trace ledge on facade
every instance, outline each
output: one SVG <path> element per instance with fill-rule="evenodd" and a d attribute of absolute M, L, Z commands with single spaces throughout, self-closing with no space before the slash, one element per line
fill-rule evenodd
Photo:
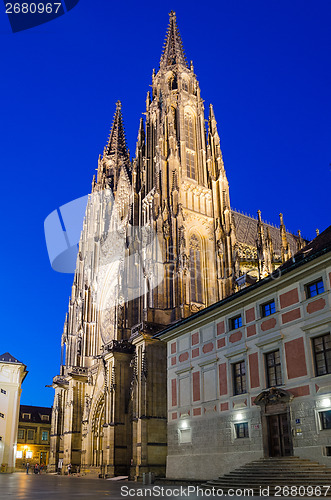
<path fill-rule="evenodd" d="M 66 379 L 65 377 L 58 375 L 53 378 L 53 385 L 49 387 L 56 386 L 67 386 L 69 383 Z"/>
<path fill-rule="evenodd" d="M 129 340 L 131 341 L 138 337 L 140 335 L 144 336 L 144 335 L 149 337 L 151 338 L 158 332 L 162 330 L 162 326 L 149 322 L 145 322 L 145 321 L 135 325 L 131 328 L 131 335 Z"/>
<path fill-rule="evenodd" d="M 104 352 L 115 352 L 126 353 L 130 354 L 134 353 L 135 349 L 134 345 L 130 342 L 126 340 L 112 340 L 111 342 L 103 347 Z"/>
<path fill-rule="evenodd" d="M 88 369 L 86 367 L 70 366 L 65 368 L 67 369 L 65 370 L 67 375 L 79 380 L 83 381 L 87 380 L 88 373 Z"/>

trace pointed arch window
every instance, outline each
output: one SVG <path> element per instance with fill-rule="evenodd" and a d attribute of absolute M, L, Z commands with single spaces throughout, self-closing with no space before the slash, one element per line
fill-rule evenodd
<path fill-rule="evenodd" d="M 191 115 L 187 115 L 185 119 L 185 135 L 186 147 L 192 150 L 195 150 L 194 143 L 194 136 L 193 123 L 193 119 Z"/>
<path fill-rule="evenodd" d="M 190 254 L 190 277 L 191 299 L 192 302 L 202 303 L 203 301 L 202 279 L 201 264 L 201 244 L 199 240 L 196 235 L 193 235 L 190 240 L 190 246 L 189 244 Z"/>
<path fill-rule="evenodd" d="M 190 114 L 185 117 L 185 131 L 186 153 L 186 165 L 187 175 L 189 178 L 196 179 L 195 158 L 195 152 L 194 129 L 193 118 Z"/>

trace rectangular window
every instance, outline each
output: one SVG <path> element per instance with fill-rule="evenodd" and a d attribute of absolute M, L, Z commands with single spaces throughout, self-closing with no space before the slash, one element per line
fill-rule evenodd
<path fill-rule="evenodd" d="M 247 438 L 249 437 L 248 424 L 247 422 L 241 422 L 243 423 L 239 423 L 235 424 L 236 438 Z"/>
<path fill-rule="evenodd" d="M 265 354 L 265 358 L 267 381 L 268 387 L 272 387 L 282 385 L 282 374 L 281 367 L 280 354 L 279 350 L 278 350 Z"/>
<path fill-rule="evenodd" d="M 316 281 L 307 285 L 306 286 L 306 294 L 307 298 L 311 298 L 324 292 L 324 286 L 323 281 L 324 280 L 320 279 Z"/>
<path fill-rule="evenodd" d="M 331 429 L 331 410 L 327 410 L 329 411 L 323 411 L 319 413 L 321 422 L 321 426 L 323 430 L 326 429 Z"/>
<path fill-rule="evenodd" d="M 31 459 L 33 455 L 32 452 L 33 451 L 27 451 L 26 453 L 26 457 L 27 459 Z"/>
<path fill-rule="evenodd" d="M 31 414 L 25 413 L 23 413 L 22 416 L 23 419 L 26 420 L 30 420 L 31 416 Z"/>
<path fill-rule="evenodd" d="M 235 317 L 230 319 L 230 330 L 236 329 L 242 327 L 242 320 L 241 315 L 239 315 Z"/>
<path fill-rule="evenodd" d="M 33 440 L 34 438 L 34 430 L 28 430 L 27 433 L 27 440 Z"/>
<path fill-rule="evenodd" d="M 24 433 L 25 435 L 24 429 L 18 429 L 18 439 L 24 440 Z"/>
<path fill-rule="evenodd" d="M 41 415 L 41 420 L 45 421 L 49 421 L 49 415 Z"/>
<path fill-rule="evenodd" d="M 6 390 L 5 390 L 1 388 L 1 392 L 2 394 L 6 394 Z"/>
<path fill-rule="evenodd" d="M 316 376 L 319 376 L 331 373 L 331 334 L 327 334 L 322 336 L 316 337 L 312 339 L 314 355 Z"/>
<path fill-rule="evenodd" d="M 48 431 L 42 431 L 42 441 L 48 441 Z"/>
<path fill-rule="evenodd" d="M 275 305 L 275 301 L 273 300 L 269 302 L 262 305 L 261 306 L 261 313 L 262 317 L 266 317 L 275 313 L 276 311 Z"/>
<path fill-rule="evenodd" d="M 23 455 L 23 452 L 21 451 L 16 451 L 16 457 L 17 459 L 21 459 Z"/>
<path fill-rule="evenodd" d="M 233 364 L 233 374 L 234 390 L 234 394 L 236 395 L 246 393 L 246 376 L 245 361 L 242 361 L 237 363 Z"/>

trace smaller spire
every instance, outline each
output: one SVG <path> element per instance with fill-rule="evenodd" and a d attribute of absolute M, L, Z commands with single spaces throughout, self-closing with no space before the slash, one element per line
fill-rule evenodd
<path fill-rule="evenodd" d="M 318 228 L 316 230 L 316 236 L 319 236 L 320 232 Z"/>
<path fill-rule="evenodd" d="M 115 156 L 119 159 L 127 161 L 129 158 L 127 149 L 121 108 L 122 108 L 121 102 L 118 100 L 116 104 L 116 111 L 114 117 L 112 126 L 109 137 L 108 142 L 104 150 L 104 156 Z"/>

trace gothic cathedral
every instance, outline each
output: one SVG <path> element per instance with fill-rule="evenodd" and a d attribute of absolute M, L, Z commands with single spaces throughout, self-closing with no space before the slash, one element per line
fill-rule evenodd
<path fill-rule="evenodd" d="M 54 472 L 60 464 L 79 466 L 81 471 L 94 471 L 111 476 L 126 475 L 138 480 L 145 471 L 164 477 L 167 449 L 167 408 L 166 345 L 152 337 L 155 333 L 228 296 L 240 288 L 266 276 L 303 246 L 304 240 L 287 232 L 281 215 L 280 228 L 263 223 L 260 211 L 255 219 L 231 209 L 228 183 L 224 166 L 213 106 L 209 108 L 208 131 L 205 126 L 205 111 L 193 65 L 187 63 L 174 12 L 171 12 L 159 70 L 152 75 L 152 91 L 147 93 L 145 119 L 140 121 L 135 158 L 131 160 L 126 145 L 121 106 L 118 101 L 108 143 L 98 161 L 97 178 L 93 180 L 80 241 L 74 280 L 62 337 L 62 361 L 60 374 L 53 379 L 55 394 L 52 422 L 50 467 Z"/>

